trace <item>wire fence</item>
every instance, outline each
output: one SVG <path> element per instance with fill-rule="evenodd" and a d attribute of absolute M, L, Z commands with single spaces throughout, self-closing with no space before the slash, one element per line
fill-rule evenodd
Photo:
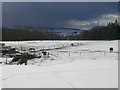
<path fill-rule="evenodd" d="M 50 55 L 54 56 L 55 57 L 60 57 L 64 55 L 68 56 L 66 57 L 81 56 L 91 54 L 92 55 L 93 53 L 93 55 L 97 53 L 97 54 L 107 56 L 109 54 L 118 54 L 118 58 L 120 56 L 120 52 L 114 51 L 110 52 L 108 49 L 107 51 L 101 50 L 92 50 L 94 51 L 85 49 L 81 50 L 76 50 L 70 51 L 72 50 L 67 50 L 65 49 L 64 51 L 64 48 L 74 47 L 84 45 L 88 45 L 88 44 L 92 46 L 92 43 L 94 45 L 96 43 L 100 44 L 98 43 L 101 42 L 100 43 L 104 41 L 83 41 L 84 42 L 76 42 L 62 43 L 54 43 L 50 45 L 46 44 L 42 44 L 35 46 L 33 43 L 33 46 L 30 42 L 31 45 L 28 44 L 27 46 L 27 43 L 25 47 L 25 45 L 21 46 L 23 45 L 17 45 L 17 48 L 22 51 L 29 51 L 29 48 L 34 47 L 36 49 L 37 53 L 38 53 L 43 50 L 48 51 L 49 52 L 50 50 Z M 53 50 L 55 49 L 57 51 L 51 52 L 51 50 Z M 7 56 L 6 58 L 6 63 L 7 61 Z"/>
<path fill-rule="evenodd" d="M 114 52 L 104 51 L 57 51 L 56 56 L 60 56 L 61 53 L 66 53 L 67 56 L 74 56 L 74 54 L 76 54 L 80 56 L 90 54 L 97 54 L 95 53 L 100 54 L 101 54 L 105 56 L 105 55 L 110 54 L 120 54 L 120 52 L 116 52 L 112 51 Z"/>

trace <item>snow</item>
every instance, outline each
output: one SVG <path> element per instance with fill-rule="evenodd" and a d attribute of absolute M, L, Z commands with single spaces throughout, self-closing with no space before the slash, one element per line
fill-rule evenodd
<path fill-rule="evenodd" d="M 118 41 L 25 41 L 21 42 L 20 41 L 16 42 L 3 42 L 7 45 L 14 47 L 20 48 L 22 45 L 27 51 L 29 47 L 34 47 L 38 49 L 38 50 L 43 49 L 43 45 L 45 50 L 46 49 L 52 49 L 50 50 L 46 50 L 50 53 L 50 57 L 46 57 L 31 59 L 33 60 L 28 60 L 28 64 L 27 66 L 23 65 L 7 65 L 3 63 L 1 68 L 3 73 L 0 81 L 2 81 L 2 87 L 5 88 L 118 88 Z M 0 60 L 1 60 L 5 63 L 6 57 L 1 57 Z M 114 51 L 110 53 L 109 50 L 110 47 L 113 47 Z M 8 61 L 12 60 L 13 59 L 7 57 Z M 71 46 L 71 43 L 74 43 L 75 46 Z M 59 49 L 53 49 L 55 48 L 61 48 Z"/>
<path fill-rule="evenodd" d="M 0 89 L 2 89 L 2 65 L 0 65 Z"/>

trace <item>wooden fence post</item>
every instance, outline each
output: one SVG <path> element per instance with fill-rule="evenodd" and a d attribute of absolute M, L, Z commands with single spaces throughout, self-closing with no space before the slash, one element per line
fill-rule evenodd
<path fill-rule="evenodd" d="M 70 55 L 70 50 L 69 52 L 69 57 Z"/>
<path fill-rule="evenodd" d="M 6 65 L 7 63 L 7 56 L 6 58 Z"/>

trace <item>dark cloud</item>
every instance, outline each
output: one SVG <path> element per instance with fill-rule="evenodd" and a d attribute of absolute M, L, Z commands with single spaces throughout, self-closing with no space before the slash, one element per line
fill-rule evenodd
<path fill-rule="evenodd" d="M 115 2 L 73 2 L 75 3 L 71 2 L 57 2 L 59 3 L 51 2 L 52 3 L 48 2 L 18 2 L 4 2 L 2 6 L 3 6 L 3 13 L 2 11 L 3 17 L 3 26 L 16 26 L 16 25 L 20 26 L 24 25 L 23 26 L 27 25 L 38 26 L 55 27 L 65 27 L 61 25 L 65 22 L 72 20 L 86 21 L 92 19 L 99 17 L 100 15 L 109 14 L 113 14 L 117 12 L 117 3 Z"/>

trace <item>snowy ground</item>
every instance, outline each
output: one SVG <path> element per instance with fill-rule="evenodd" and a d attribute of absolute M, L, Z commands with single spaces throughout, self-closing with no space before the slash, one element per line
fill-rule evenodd
<path fill-rule="evenodd" d="M 3 64 L 2 71 L 3 69 L 3 76 L 1 80 L 2 82 L 2 87 L 5 88 L 118 88 L 118 41 L 27 41 L 23 42 L 3 42 L 7 44 L 5 45 L 11 45 L 9 46 L 20 48 L 22 45 L 27 51 L 29 47 L 34 47 L 38 49 L 38 50 L 43 49 L 52 49 L 47 51 L 51 54 L 49 58 L 43 57 L 39 59 L 33 59 L 28 61 L 28 65 L 27 66 L 21 65 L 23 66 L 17 65 L 7 65 Z M 111 54 L 109 51 L 110 46 L 114 48 L 114 50 Z M 0 60 L 4 61 L 7 59 L 1 57 Z M 69 44 L 73 43 L 77 46 L 72 46 Z M 60 49 L 53 49 L 55 48 L 62 48 Z M 8 58 L 9 61 L 12 58 Z"/>
<path fill-rule="evenodd" d="M 2 89 L 2 65 L 0 65 L 0 89 Z"/>

